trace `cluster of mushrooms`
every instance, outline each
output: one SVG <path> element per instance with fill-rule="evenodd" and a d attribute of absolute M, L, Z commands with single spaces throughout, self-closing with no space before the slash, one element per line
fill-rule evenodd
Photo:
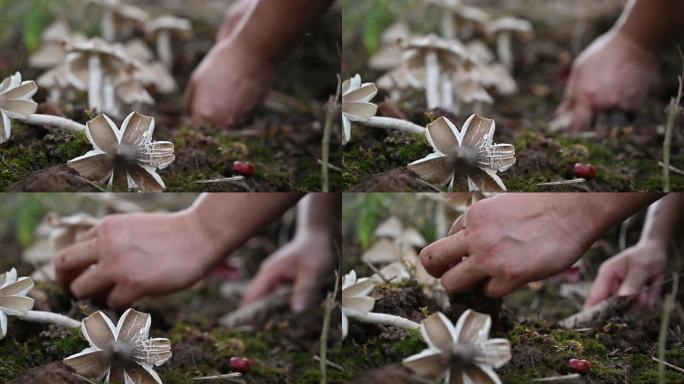
<path fill-rule="evenodd" d="M 138 190 L 144 192 L 162 192 L 166 187 L 157 171 L 166 168 L 175 160 L 173 143 L 153 141 L 155 120 L 137 112 L 121 113 L 154 104 L 153 95 L 173 93 L 178 87 L 172 75 L 174 59 L 172 44 L 174 39 L 188 39 L 192 33 L 191 21 L 171 16 L 162 16 L 152 20 L 144 10 L 117 0 L 86 0 L 100 9 L 102 37 L 88 39 L 83 35 L 71 31 L 67 22 L 57 21 L 45 30 L 42 37 L 42 46 L 29 58 L 29 66 L 47 71 L 35 81 L 23 81 L 19 72 L 0 83 L 0 145 L 11 139 L 11 121 L 15 120 L 31 125 L 38 125 L 85 133 L 93 146 L 93 150 L 68 162 L 68 166 L 90 181 L 120 191 Z M 64 101 L 74 102 L 85 92 L 89 109 L 101 114 L 84 125 L 62 117 L 36 114 L 38 105 L 32 100 L 39 86 L 48 91 L 52 102 L 58 104 Z M 136 37 L 141 32 L 157 41 L 156 55 L 141 38 Z M 126 118 L 120 128 L 110 118 Z"/>
<path fill-rule="evenodd" d="M 15 268 L 0 275 L 0 340 L 4 338 L 8 331 L 8 315 L 24 321 L 47 323 L 68 328 L 80 328 L 84 338 L 90 346 L 79 353 L 65 358 L 63 362 L 74 369 L 79 374 L 89 379 L 103 380 L 107 383 L 124 384 L 163 383 L 153 367 L 163 364 L 172 357 L 170 340 L 163 338 L 150 338 L 151 315 L 129 309 L 122 315 L 116 326 L 106 315 L 98 311 L 80 321 L 55 313 L 32 310 L 35 301 L 27 295 L 35 285 L 30 277 L 18 277 Z"/>
<path fill-rule="evenodd" d="M 428 4 L 442 9 L 441 37 L 435 34 L 421 36 L 412 33 L 409 24 L 402 21 L 396 23 L 384 32 L 381 39 L 382 47 L 369 60 L 368 67 L 373 70 L 387 72 L 375 82 L 363 83 L 359 74 L 344 82 L 342 88 L 343 145 L 350 142 L 352 124 L 378 128 L 398 130 L 412 134 L 425 134 L 435 152 L 407 166 L 427 182 L 441 186 L 448 186 L 449 190 L 494 192 L 505 191 L 506 187 L 497 174 L 510 168 L 515 162 L 515 149 L 510 144 L 493 144 L 495 121 L 473 114 L 459 131 L 448 118 L 441 118 L 426 127 L 401 119 L 377 116 L 378 106 L 372 102 L 380 89 L 395 102 L 412 103 L 415 92 L 424 93 L 427 110 L 438 108 L 454 113 L 460 113 L 465 106 L 476 112 L 480 111 L 483 104 L 493 104 L 492 94 L 509 95 L 517 93 L 518 87 L 511 74 L 514 68 L 512 45 L 514 38 L 529 38 L 533 32 L 529 21 L 506 16 L 493 21 L 483 10 L 462 4 L 460 0 L 430 0 Z M 497 43 L 497 54 L 492 53 L 486 41 L 477 37 L 488 37 Z"/>

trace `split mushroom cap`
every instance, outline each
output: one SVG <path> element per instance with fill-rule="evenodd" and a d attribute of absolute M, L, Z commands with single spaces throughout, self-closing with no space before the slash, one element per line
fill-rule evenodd
<path fill-rule="evenodd" d="M 63 362 L 85 377 L 114 384 L 162 384 L 161 379 L 154 370 L 154 366 L 160 366 L 169 360 L 172 356 L 170 340 L 163 338 L 148 338 L 152 319 L 149 314 L 128 309 L 119 320 L 116 327 L 106 315 L 99 311 L 82 320 L 81 329 L 83 336 L 91 346 L 79 353 L 65 358 Z"/>
<path fill-rule="evenodd" d="M 148 34 L 155 35 L 162 32 L 169 32 L 175 36 L 186 39 L 192 37 L 193 30 L 191 20 L 180 18 L 173 16 L 162 16 L 148 22 L 146 26 L 146 30 Z"/>
<path fill-rule="evenodd" d="M 460 131 L 446 117 L 441 117 L 427 127 L 427 140 L 435 151 L 426 157 L 408 165 L 408 169 L 416 173 L 426 181 L 443 185 L 449 185 L 449 190 L 494 192 L 507 190 L 497 173 L 509 169 L 515 162 L 515 148 L 509 144 L 493 144 L 493 138 L 495 130 L 495 121 L 473 114 L 465 123 Z"/>
<path fill-rule="evenodd" d="M 156 171 L 168 167 L 175 159 L 173 142 L 153 142 L 153 137 L 155 125 L 153 118 L 133 112 L 126 118 L 120 130 L 106 115 L 100 115 L 86 124 L 87 128 L 86 133 L 89 140 L 93 145 L 94 149 L 83 156 L 69 161 L 68 166 L 77 171 L 83 176 L 95 182 L 102 183 L 108 182 L 115 190 L 125 190 L 138 189 L 143 192 L 160 192 L 164 190 L 165 186 L 163 181 Z"/>
<path fill-rule="evenodd" d="M 30 278 L 24 277 L 18 279 L 16 269 L 12 268 L 10 271 L 0 274 L 0 339 L 4 338 L 7 332 L 7 316 L 22 315 L 31 310 L 34 304 L 34 299 L 25 296 L 33 288 L 34 284 Z"/>
<path fill-rule="evenodd" d="M 117 95 L 122 104 L 129 106 L 138 105 L 136 104 L 154 105 L 154 100 L 144 87 L 142 83 L 129 76 L 123 76 L 115 83 Z"/>
<path fill-rule="evenodd" d="M 492 35 L 497 35 L 503 33 L 509 33 L 522 38 L 528 38 L 532 36 L 533 32 L 532 24 L 527 20 L 506 16 L 507 17 L 502 17 L 491 22 L 487 26 L 487 32 Z"/>
<path fill-rule="evenodd" d="M 417 354 L 404 359 L 403 365 L 412 370 L 420 376 L 433 381 L 444 378 L 444 383 L 500 384 L 501 382 L 494 370 L 506 364 L 511 358 L 511 351 L 510 342 L 506 339 L 488 339 L 491 326 L 491 319 L 489 315 L 476 312 L 469 309 L 462 314 L 455 325 L 444 315 L 438 312 L 427 317 L 421 324 L 421 334 L 424 341 L 428 344 L 428 348 Z"/>
<path fill-rule="evenodd" d="M 343 144 L 348 143 L 351 138 L 351 122 L 363 122 L 376 115 L 378 106 L 370 102 L 376 95 L 378 91 L 374 83 L 362 83 L 361 77 L 358 74 L 342 83 L 342 109 L 343 131 Z"/>
<path fill-rule="evenodd" d="M 354 270 L 353 270 L 343 277 L 342 282 L 342 327 L 343 339 L 348 333 L 348 313 L 358 312 L 365 313 L 372 311 L 376 300 L 368 296 L 374 288 L 374 281 L 368 278 L 358 279 Z"/>
<path fill-rule="evenodd" d="M 32 99 L 38 89 L 37 84 L 33 81 L 28 81 L 22 82 L 22 74 L 18 72 L 10 77 L 4 79 L 0 84 L 0 113 L 2 118 L 0 122 L 0 144 L 4 143 L 9 140 L 11 133 L 11 119 L 18 118 L 26 118 L 35 113 L 38 105 Z"/>
<path fill-rule="evenodd" d="M 481 40 L 473 40 L 466 45 L 467 49 L 471 56 L 476 62 L 483 63 L 492 63 L 495 59 L 495 55 L 485 42 Z"/>
<path fill-rule="evenodd" d="M 455 96 L 464 104 L 469 104 L 478 103 L 493 104 L 494 100 L 487 91 L 478 65 L 473 65 L 469 68 L 461 68 L 455 73 L 453 78 L 455 86 Z"/>
<path fill-rule="evenodd" d="M 402 60 L 404 50 L 399 46 L 399 42 L 407 39 L 412 35 L 409 26 L 403 22 L 397 22 L 391 26 L 382 34 L 381 39 L 382 46 L 380 48 L 369 60 L 369 68 L 377 70 L 390 70 L 400 65 Z"/>

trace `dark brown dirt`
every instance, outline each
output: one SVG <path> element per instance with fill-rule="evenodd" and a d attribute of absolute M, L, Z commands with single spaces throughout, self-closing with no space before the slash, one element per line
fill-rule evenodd
<path fill-rule="evenodd" d="M 373 296 L 379 296 L 374 307 L 374 312 L 391 314 L 419 322 L 425 317 L 421 310 L 425 308 L 430 313 L 437 311 L 439 307 L 437 303 L 424 295 L 420 286 L 414 284 L 398 288 L 379 287 L 374 290 Z"/>
<path fill-rule="evenodd" d="M 30 369 L 22 376 L 10 382 L 10 384 L 88 384 L 89 382 L 76 375 L 74 371 L 69 367 L 60 362 L 56 362 L 45 366 Z"/>
<path fill-rule="evenodd" d="M 400 364 L 392 365 L 370 371 L 362 375 L 353 381 L 352 384 L 364 384 L 368 383 L 379 384 L 424 384 L 423 380 L 416 379 L 414 375 L 406 368 Z"/>
<path fill-rule="evenodd" d="M 78 173 L 64 165 L 59 165 L 53 167 L 33 172 L 19 182 L 10 187 L 10 192 L 41 192 L 45 191 L 62 192 L 98 192 L 99 190 L 82 178 Z"/>
<path fill-rule="evenodd" d="M 397 168 L 390 171 L 373 175 L 364 182 L 354 188 L 354 192 L 435 192 L 430 186 L 420 181 L 416 174 L 404 168 Z"/>

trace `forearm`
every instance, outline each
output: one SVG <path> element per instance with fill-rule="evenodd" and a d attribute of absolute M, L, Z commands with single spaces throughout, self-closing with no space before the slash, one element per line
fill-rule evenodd
<path fill-rule="evenodd" d="M 266 60 L 276 63 L 288 56 L 305 34 L 312 29 L 335 0 L 252 0 L 256 2 L 251 15 L 244 24 L 231 38 L 231 42 L 252 51 Z"/>
<path fill-rule="evenodd" d="M 682 217 L 684 213 L 684 193 L 673 193 L 666 196 L 652 205 L 648 210 L 641 236 L 640 241 L 656 241 L 666 245 L 672 238 L 676 231 L 681 231 Z"/>
<path fill-rule="evenodd" d="M 297 233 L 317 232 L 331 237 L 339 222 L 341 210 L 341 197 L 339 194 L 319 193 L 310 193 L 299 203 L 298 210 Z"/>
<path fill-rule="evenodd" d="M 220 259 L 243 244 L 265 226 L 280 217 L 288 209 L 295 205 L 302 195 L 298 193 L 234 193 L 230 194 L 204 194 L 199 197 L 192 207 L 180 213 L 193 222 L 206 234 L 212 246 L 212 250 L 203 261 L 208 267 Z"/>
<path fill-rule="evenodd" d="M 684 31 L 684 2 L 680 0 L 630 0 L 615 28 L 629 36 L 643 47 L 653 52 L 658 52 L 664 48 L 675 39 L 678 34 Z"/>

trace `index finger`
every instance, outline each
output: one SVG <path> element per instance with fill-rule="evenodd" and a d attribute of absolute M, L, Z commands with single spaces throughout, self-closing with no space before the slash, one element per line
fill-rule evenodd
<path fill-rule="evenodd" d="M 98 261 L 97 238 L 88 240 L 79 242 L 63 250 L 55 259 L 55 269 L 57 280 L 65 287 L 69 287 L 72 281 L 78 277 L 81 273 L 91 265 Z"/>
<path fill-rule="evenodd" d="M 467 249 L 467 244 L 465 231 L 460 231 L 455 234 L 439 240 L 429 245 L 421 251 L 419 256 L 423 265 L 428 273 L 436 277 L 440 277 L 452 266 L 460 262 L 462 258 L 468 254 Z"/>

